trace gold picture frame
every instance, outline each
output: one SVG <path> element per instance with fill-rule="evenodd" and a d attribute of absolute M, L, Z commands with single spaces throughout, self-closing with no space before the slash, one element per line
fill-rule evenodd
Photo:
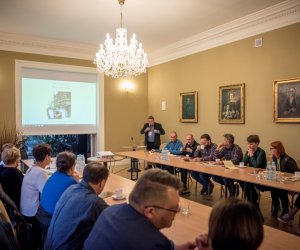
<path fill-rule="evenodd" d="M 180 93 L 180 122 L 187 123 L 197 123 L 198 121 L 198 93 L 199 92 L 196 91 L 192 92 Z"/>
<path fill-rule="evenodd" d="M 219 119 L 218 119 L 220 124 L 244 124 L 245 122 L 245 110 L 244 106 L 245 102 L 245 85 L 246 84 L 243 83 L 239 84 L 224 86 L 220 86 L 219 89 Z"/>
<path fill-rule="evenodd" d="M 294 78 L 282 80 L 274 81 L 273 87 L 274 99 L 274 122 L 279 123 L 300 123 L 300 77 Z"/>

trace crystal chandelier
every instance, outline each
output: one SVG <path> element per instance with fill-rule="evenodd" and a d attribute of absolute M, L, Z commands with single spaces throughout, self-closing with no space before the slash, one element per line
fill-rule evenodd
<path fill-rule="evenodd" d="M 107 33 L 104 45 L 100 43 L 100 49 L 96 54 L 96 58 L 94 59 L 94 63 L 97 64 L 97 70 L 103 73 L 108 76 L 115 78 L 136 76 L 142 73 L 146 72 L 146 67 L 148 67 L 148 62 L 147 55 L 144 51 L 142 44 L 137 41 L 134 33 L 128 46 L 127 41 L 127 29 L 122 27 L 122 7 L 124 4 L 125 0 L 118 0 L 121 7 L 121 27 L 116 29 L 116 38 L 114 43 L 112 38 Z"/>

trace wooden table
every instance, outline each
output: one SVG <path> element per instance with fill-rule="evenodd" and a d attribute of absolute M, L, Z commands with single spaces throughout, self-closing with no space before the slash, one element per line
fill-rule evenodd
<path fill-rule="evenodd" d="M 211 208 L 207 206 L 185 199 L 181 197 L 180 199 L 180 203 L 189 204 L 190 214 L 186 216 L 180 213 L 176 215 L 175 219 L 171 228 L 161 230 L 168 238 L 172 240 L 177 244 L 192 240 L 201 233 L 206 233 L 208 230 L 208 221 Z M 280 250 L 282 249 L 295 250 L 299 249 L 300 242 L 300 238 L 296 236 L 273 228 L 268 226 L 264 226 L 265 237 L 261 246 L 259 249 L 264 250 Z M 114 174 L 110 174 L 105 187 L 104 192 L 113 192 L 117 189 L 122 188 L 127 197 L 131 191 L 133 187 L 135 182 Z M 126 202 L 126 200 L 120 201 L 116 201 L 109 197 L 104 200 L 111 205 Z"/>
<path fill-rule="evenodd" d="M 115 165 L 116 160 L 117 161 L 120 161 L 124 159 L 125 157 L 126 156 L 114 155 L 113 157 L 109 158 L 93 157 L 91 157 L 87 158 L 87 162 L 97 162 L 104 163 L 104 165 L 108 167 L 113 173 L 113 169 Z M 113 162 L 113 166 L 112 164 Z"/>
<path fill-rule="evenodd" d="M 137 180 L 138 178 L 138 174 L 141 170 L 139 168 L 139 160 L 134 158 L 130 158 L 130 169 L 127 171 L 130 172 L 131 180 Z M 130 149 L 131 151 L 144 150 L 146 149 L 146 146 L 135 146 L 131 145 L 133 146 L 123 146 L 124 149 Z M 145 163 L 144 166 L 145 168 Z"/>
<path fill-rule="evenodd" d="M 151 153 L 147 151 L 128 151 L 126 152 L 120 152 L 117 154 L 129 157 L 134 158 L 151 162 L 159 164 L 166 165 L 186 169 L 192 171 L 196 171 L 209 174 L 228 178 L 240 181 L 257 184 L 265 186 L 272 187 L 289 191 L 293 192 L 300 193 L 300 181 L 292 182 L 287 181 L 283 182 L 280 182 L 276 180 L 270 181 L 263 179 L 258 179 L 252 173 L 258 169 L 251 167 L 231 169 L 225 169 L 223 166 L 213 165 L 203 162 L 184 161 L 181 157 L 177 156 L 168 156 L 168 160 L 161 160 L 161 153 Z M 286 173 L 284 175 L 288 176 L 292 174 Z"/>

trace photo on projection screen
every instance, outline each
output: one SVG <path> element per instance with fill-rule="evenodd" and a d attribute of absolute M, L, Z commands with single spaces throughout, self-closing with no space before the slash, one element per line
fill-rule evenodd
<path fill-rule="evenodd" d="M 58 91 L 58 92 L 54 94 L 53 99 L 48 107 L 46 111 L 47 113 L 48 119 L 59 119 L 70 118 L 71 116 L 71 102 L 72 104 L 71 96 L 71 92 L 63 91 Z"/>
<path fill-rule="evenodd" d="M 49 126 L 58 125 L 62 126 L 67 125 L 91 125 L 95 127 L 96 121 L 96 83 L 87 82 L 83 82 L 51 80 L 28 78 L 22 77 L 22 123 L 23 127 L 30 126 Z"/>

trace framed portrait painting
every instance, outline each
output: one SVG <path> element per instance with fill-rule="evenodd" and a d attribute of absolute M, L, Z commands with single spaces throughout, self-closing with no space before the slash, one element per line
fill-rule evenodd
<path fill-rule="evenodd" d="M 224 86 L 219 87 L 219 123 L 222 123 L 227 124 L 225 123 L 234 124 L 244 124 L 245 120 L 244 107 L 245 100 L 244 96 L 245 88 L 245 84 L 243 83 L 241 84 L 240 84 Z"/>
<path fill-rule="evenodd" d="M 196 91 L 194 92 L 180 93 L 180 122 L 186 122 L 197 123 L 198 121 L 198 92 Z"/>
<path fill-rule="evenodd" d="M 300 78 L 294 78 L 292 79 L 282 80 L 278 81 L 274 81 L 273 89 L 274 95 L 274 121 L 278 123 L 300 123 Z"/>

